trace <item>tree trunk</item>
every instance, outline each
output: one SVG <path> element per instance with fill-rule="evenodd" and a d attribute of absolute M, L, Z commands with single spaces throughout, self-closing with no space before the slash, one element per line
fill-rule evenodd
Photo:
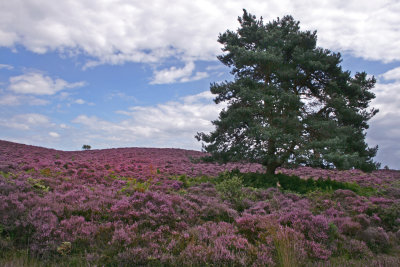
<path fill-rule="evenodd" d="M 277 162 L 270 162 L 272 163 L 268 163 L 266 166 L 266 170 L 267 168 L 266 173 L 269 174 L 275 174 L 275 170 L 282 164 L 280 164 Z"/>
<path fill-rule="evenodd" d="M 268 149 L 266 158 L 265 162 L 264 166 L 265 165 L 267 169 L 266 172 L 268 174 L 275 174 L 275 169 L 281 165 L 276 161 L 275 155 L 276 151 L 275 142 L 276 141 L 270 138 L 268 141 Z M 275 159 L 275 160 L 271 160 L 271 159 Z"/>

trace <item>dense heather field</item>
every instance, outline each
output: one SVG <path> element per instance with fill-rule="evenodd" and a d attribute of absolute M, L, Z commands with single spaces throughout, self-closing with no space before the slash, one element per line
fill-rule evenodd
<path fill-rule="evenodd" d="M 288 189 L 283 180 L 276 183 L 252 183 L 245 175 L 222 172 L 237 168 L 243 173 L 264 171 L 258 164 L 232 164 L 221 165 L 202 162 L 198 160 L 203 154 L 199 152 L 176 149 L 131 148 L 70 152 L 66 152 L 0 141 L 0 265 L 12 266 L 51 265 L 80 266 L 306 266 L 400 266 L 400 171 L 382 170 L 367 174 L 357 170 L 341 171 L 306 168 L 280 169 L 280 173 L 302 177 L 301 182 L 281 174 L 282 179 L 291 179 L 307 190 Z M 309 178 L 339 181 L 323 187 L 324 181 L 314 182 Z"/>

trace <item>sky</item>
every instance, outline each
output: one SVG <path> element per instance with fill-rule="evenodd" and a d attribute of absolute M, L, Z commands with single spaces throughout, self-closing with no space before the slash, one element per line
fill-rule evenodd
<path fill-rule="evenodd" d="M 299 21 L 301 30 L 317 30 L 318 46 L 342 53 L 342 68 L 353 73 L 364 71 L 378 79 L 373 91 L 376 96 L 370 106 L 381 110 L 369 123 L 366 139 L 369 146 L 380 146 L 376 160 L 393 169 L 400 169 L 400 15 L 400 0 L 343 1 L 247 0 L 200 0 L 74 0 L 64 1 L 42 0 L 0 0 L 0 139 L 27 144 L 65 150 L 80 150 L 84 143 L 95 149 L 122 147 L 169 147 L 200 150 L 202 145 L 193 136 L 198 132 L 207 132 L 214 130 L 211 121 L 217 118 L 222 106 L 214 104 L 209 83 L 233 79 L 228 69 L 215 57 L 223 52 L 217 40 L 219 33 L 239 28 L 237 17 L 243 14 L 242 8 L 267 22 L 289 14 Z"/>

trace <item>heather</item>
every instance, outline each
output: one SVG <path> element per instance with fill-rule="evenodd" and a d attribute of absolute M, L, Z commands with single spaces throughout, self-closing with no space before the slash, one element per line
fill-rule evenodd
<path fill-rule="evenodd" d="M 215 164 L 198 160 L 204 155 L 200 152 L 176 149 L 128 148 L 66 152 L 0 141 L 0 264 L 8 266 L 221 266 L 399 266 L 400 226 L 400 171 L 382 170 L 367 173 L 357 170 L 340 171 L 301 167 L 294 169 L 279 168 L 278 175 L 267 175 L 261 165 L 246 163 Z"/>

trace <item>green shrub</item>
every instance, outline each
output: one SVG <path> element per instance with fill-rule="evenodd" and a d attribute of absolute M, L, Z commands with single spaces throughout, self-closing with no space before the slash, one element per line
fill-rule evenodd
<path fill-rule="evenodd" d="M 291 191 L 297 193 L 304 194 L 315 191 L 320 191 L 331 192 L 340 189 L 346 189 L 351 190 L 360 195 L 369 195 L 376 194 L 376 190 L 368 187 L 361 187 L 357 184 L 353 183 L 345 183 L 333 180 L 320 178 L 316 180 L 312 178 L 304 179 L 294 175 L 291 176 L 280 173 L 276 174 L 254 173 L 240 173 L 239 170 L 234 170 L 230 172 L 222 173 L 219 177 L 219 179 L 227 179 L 237 176 L 241 178 L 243 186 L 257 188 L 263 188 L 278 187 L 284 190 Z"/>
<path fill-rule="evenodd" d="M 173 176 L 169 177 L 169 179 L 178 181 L 182 182 L 184 188 L 189 188 L 189 187 L 203 183 L 212 183 L 214 184 L 219 182 L 223 180 L 212 177 L 206 176 L 206 175 L 195 177 L 189 177 L 185 175 L 180 175 L 178 176 Z"/>
<path fill-rule="evenodd" d="M 360 233 L 359 232 L 358 238 L 366 243 L 371 250 L 376 253 L 378 253 L 382 252 L 387 253 L 391 245 L 390 242 L 388 234 L 385 232 L 383 228 L 379 227 L 368 227 L 367 229 Z"/>
<path fill-rule="evenodd" d="M 236 208 L 240 210 L 243 209 L 243 204 L 244 194 L 242 190 L 243 184 L 243 182 L 241 178 L 237 176 L 234 176 L 229 179 L 227 179 L 217 184 L 216 187 L 217 192 L 218 192 L 223 200 L 226 200 L 233 204 Z"/>
<path fill-rule="evenodd" d="M 91 148 L 91 146 L 89 145 L 83 145 L 82 148 L 84 150 L 90 150 Z"/>
<path fill-rule="evenodd" d="M 40 179 L 36 179 L 29 177 L 27 180 L 27 181 L 32 187 L 36 192 L 41 193 L 47 193 L 49 190 L 50 189 L 49 186 L 44 185 L 42 180 Z"/>
<path fill-rule="evenodd" d="M 135 192 L 144 192 L 148 190 L 151 185 L 151 181 L 146 181 L 142 182 L 135 179 L 131 179 L 133 180 L 128 180 L 125 186 L 118 192 L 123 193 L 127 195 L 131 195 Z"/>
<path fill-rule="evenodd" d="M 46 177 L 50 177 L 52 176 L 52 172 L 51 172 L 50 168 L 46 168 L 41 170 L 40 169 L 40 174 Z"/>
<path fill-rule="evenodd" d="M 376 205 L 372 205 L 368 211 L 367 212 L 372 215 L 377 214 L 382 221 L 383 222 L 383 226 L 388 230 L 392 231 L 396 231 L 400 229 L 400 203 L 396 202 L 385 208 L 380 207 Z"/>

